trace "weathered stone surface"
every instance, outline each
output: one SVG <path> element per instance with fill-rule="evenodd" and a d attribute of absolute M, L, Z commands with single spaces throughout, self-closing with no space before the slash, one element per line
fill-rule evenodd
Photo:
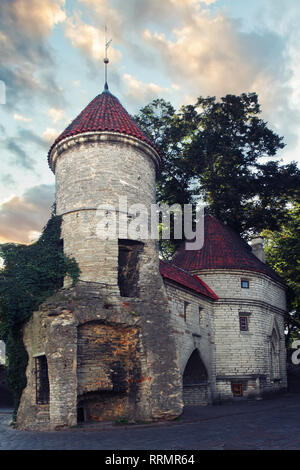
<path fill-rule="evenodd" d="M 183 401 L 187 404 L 206 404 L 234 398 L 234 386 L 241 386 L 245 398 L 286 389 L 286 375 L 283 316 L 286 308 L 284 287 L 262 274 L 247 271 L 209 270 L 196 273 L 218 296 L 219 300 L 213 300 L 170 281 L 163 281 L 159 273 L 158 245 L 156 241 L 124 235 L 110 239 L 100 239 L 98 205 L 104 205 L 112 216 L 118 218 L 122 211 L 119 207 L 119 198 L 126 197 L 129 210 L 132 204 L 143 204 L 151 215 L 150 207 L 155 201 L 155 186 L 156 156 L 151 148 L 131 138 L 106 133 L 102 136 L 98 134 L 94 136 L 70 138 L 52 152 L 55 160 L 57 213 L 63 216 L 62 235 L 65 254 L 75 257 L 81 270 L 80 282 L 73 288 L 69 287 L 69 280 L 65 279 L 65 288 L 43 303 L 24 328 L 24 341 L 29 357 L 27 372 L 27 386 L 23 392 L 17 418 L 18 428 L 47 430 L 76 425 L 78 420 L 96 420 L 125 418 L 131 420 L 173 419 L 182 413 Z M 38 404 L 36 398 L 37 379 L 35 357 L 46 355 L 50 388 L 49 404 Z M 199 355 L 199 365 L 205 373 L 200 376 L 189 371 L 190 380 L 183 384 L 188 361 L 195 352 Z M 242 313 L 247 315 L 250 330 L 241 332 L 239 318 Z M 119 250 L 128 250 L 133 240 L 140 243 L 128 256 Z M 241 289 L 241 279 L 249 280 L 249 289 Z M 124 219 L 130 223 L 133 219 L 132 212 Z"/>
<path fill-rule="evenodd" d="M 24 328 L 24 342 L 30 358 L 27 370 L 28 384 L 23 393 L 17 419 L 19 428 L 54 428 L 76 425 L 78 408 L 82 419 L 110 419 L 120 416 L 143 420 L 172 419 L 181 414 L 183 405 L 181 378 L 175 341 L 170 321 L 166 291 L 159 270 L 158 248 L 156 240 L 141 240 L 137 267 L 139 274 L 135 279 L 137 286 L 135 297 L 122 297 L 118 283 L 119 239 L 99 240 L 96 229 L 97 220 L 96 210 L 99 203 L 119 205 L 119 196 L 127 196 L 129 206 L 134 203 L 142 203 L 150 210 L 150 204 L 155 202 L 155 165 L 148 152 L 127 137 L 125 144 L 111 142 L 83 143 L 60 154 L 56 164 L 57 200 L 57 213 L 63 215 L 62 233 L 65 254 L 76 258 L 81 270 L 80 283 L 74 288 L 66 288 L 43 304 Z M 36 404 L 35 391 L 36 382 L 34 357 L 43 354 L 47 357 L 50 388 L 50 406 Z"/>

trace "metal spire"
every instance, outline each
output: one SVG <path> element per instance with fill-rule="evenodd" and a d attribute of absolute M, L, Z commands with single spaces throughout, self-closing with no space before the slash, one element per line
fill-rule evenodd
<path fill-rule="evenodd" d="M 104 90 L 107 91 L 108 91 L 107 74 L 107 68 L 109 61 L 107 54 L 108 49 L 112 41 L 112 39 L 111 38 L 108 42 L 107 39 L 107 26 L 105 26 L 105 56 L 104 60 L 105 68 L 105 83 Z"/>

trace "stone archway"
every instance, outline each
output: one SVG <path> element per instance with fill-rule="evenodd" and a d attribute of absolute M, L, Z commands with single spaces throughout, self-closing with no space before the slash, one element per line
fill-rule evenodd
<path fill-rule="evenodd" d="M 188 360 L 185 368 L 183 374 L 183 397 L 184 405 L 207 405 L 209 402 L 209 391 L 208 374 L 205 366 L 200 356 L 198 349 L 195 349 L 190 356 Z"/>

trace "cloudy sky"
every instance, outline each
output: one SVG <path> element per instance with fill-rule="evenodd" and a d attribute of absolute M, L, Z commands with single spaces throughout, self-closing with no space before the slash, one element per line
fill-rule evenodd
<path fill-rule="evenodd" d="M 104 27 L 107 23 L 109 37 L 113 40 L 110 49 L 109 84 L 111 92 L 117 96 L 129 112 L 133 113 L 156 97 L 163 97 L 177 107 L 183 104 L 193 103 L 197 96 L 223 96 L 228 93 L 258 92 L 264 117 L 276 132 L 285 137 L 286 148 L 279 154 L 284 162 L 299 160 L 300 142 L 300 0 L 67 0 L 0 0 L 0 153 L 0 243 L 10 241 L 28 243 L 35 238 L 49 216 L 49 208 L 54 201 L 54 177 L 47 165 L 47 152 L 54 139 L 103 88 L 104 76 L 103 58 L 104 52 Z"/>

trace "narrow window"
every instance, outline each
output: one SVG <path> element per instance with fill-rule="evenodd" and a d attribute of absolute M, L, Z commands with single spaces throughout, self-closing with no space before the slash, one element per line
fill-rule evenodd
<path fill-rule="evenodd" d="M 139 264 L 139 257 L 141 252 L 143 248 L 143 243 L 131 240 L 120 239 L 119 242 L 118 265 L 118 283 L 120 291 L 120 295 L 123 297 L 138 297 Z"/>
<path fill-rule="evenodd" d="M 35 358 L 36 385 L 36 404 L 49 404 L 49 397 L 50 393 L 49 386 L 48 369 L 46 355 L 42 355 Z"/>
<path fill-rule="evenodd" d="M 249 329 L 248 316 L 246 316 L 240 315 L 239 319 L 240 323 L 240 331 L 249 331 Z"/>
<path fill-rule="evenodd" d="M 189 306 L 190 305 L 189 302 L 184 301 L 184 321 L 187 322 L 187 318 Z"/>
<path fill-rule="evenodd" d="M 232 392 L 234 397 L 242 397 L 243 395 L 243 384 L 241 383 L 232 383 Z"/>
<path fill-rule="evenodd" d="M 249 280 L 242 279 L 241 282 L 241 288 L 245 288 L 248 289 L 249 287 Z"/>
<path fill-rule="evenodd" d="M 199 322 L 200 324 L 203 316 L 203 307 L 199 306 L 198 308 L 199 314 Z"/>

